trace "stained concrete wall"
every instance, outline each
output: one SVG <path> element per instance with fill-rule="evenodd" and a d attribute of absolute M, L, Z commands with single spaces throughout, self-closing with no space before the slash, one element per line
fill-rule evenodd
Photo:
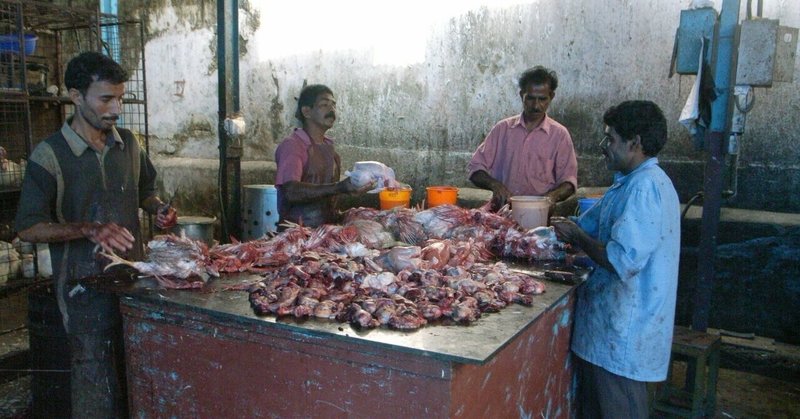
<path fill-rule="evenodd" d="M 542 64 L 557 70 L 561 80 L 550 114 L 571 130 L 579 157 L 580 186 L 605 186 L 611 182 L 597 151 L 602 111 L 621 100 L 642 98 L 654 100 L 663 108 L 670 123 L 670 141 L 659 158 L 673 180 L 684 203 L 701 188 L 705 154 L 694 149 L 691 137 L 676 121 L 695 78 L 691 76 L 667 77 L 680 11 L 689 1 L 657 0 L 541 0 L 499 9 L 477 8 L 433 27 L 419 27 L 410 22 L 407 30 L 429 32 L 425 61 L 404 66 L 374 65 L 374 49 L 324 50 L 269 57 L 259 57 L 256 31 L 281 19 L 297 20 L 298 30 L 317 31 L 322 38 L 337 25 L 304 28 L 302 16 L 271 15 L 246 1 L 240 2 L 240 43 L 241 107 L 248 124 L 245 146 L 244 183 L 271 183 L 274 179 L 273 149 L 294 125 L 295 98 L 304 82 L 329 84 L 336 93 L 340 116 L 332 132 L 346 167 L 359 160 L 380 160 L 392 166 L 401 180 L 414 185 L 417 200 L 427 184 L 467 186 L 465 164 L 494 122 L 521 110 L 516 85 L 517 74 L 531 65 Z M 180 1 L 123 1 L 121 13 L 144 18 L 147 30 L 147 74 L 152 154 L 161 173 L 161 188 L 168 195 L 178 191 L 183 212 L 211 214 L 218 208 L 216 197 L 217 144 L 216 3 L 209 0 Z M 797 313 L 798 289 L 797 269 L 786 269 L 796 257 L 797 228 L 764 229 L 760 237 L 747 234 L 750 224 L 738 222 L 723 227 L 712 316 L 712 326 L 734 329 L 744 324 L 753 331 L 785 341 L 796 342 Z M 738 194 L 726 207 L 800 213 L 800 165 L 800 90 L 797 81 L 756 89 L 756 106 L 748 115 L 741 156 Z M 696 263 L 696 226 L 685 229 L 679 320 L 688 322 Z M 800 27 L 800 2 L 764 0 L 764 16 L 780 20 L 784 26 Z M 291 32 L 270 41 L 283 44 L 297 42 Z M 795 63 L 794 78 L 800 80 L 800 62 Z M 764 246 L 772 249 L 767 256 L 757 250 Z M 780 287 L 770 280 L 781 275 Z M 760 312 L 756 307 L 776 307 Z M 757 269 L 762 261 L 770 268 Z"/>
<path fill-rule="evenodd" d="M 425 62 L 400 67 L 373 64 L 374 50 L 325 51 L 270 57 L 265 61 L 255 53 L 256 30 L 281 20 L 300 18 L 272 15 L 249 2 L 240 3 L 240 62 L 241 106 L 248 124 L 245 159 L 271 162 L 276 144 L 294 127 L 295 98 L 304 82 L 322 82 L 334 88 L 339 104 L 340 118 L 332 131 L 347 167 L 357 160 L 380 160 L 392 166 L 401 180 L 414 185 L 419 194 L 427 184 L 453 184 L 466 187 L 465 163 L 495 121 L 521 110 L 515 82 L 520 70 L 539 63 L 559 71 L 561 82 L 550 114 L 571 129 L 579 156 L 581 186 L 607 185 L 611 180 L 597 153 L 602 110 L 624 99 L 649 98 L 661 105 L 670 121 L 670 142 L 660 156 L 684 201 L 701 189 L 705 154 L 694 149 L 690 136 L 676 121 L 694 79 L 693 75 L 667 78 L 676 26 L 684 3 L 667 0 L 622 1 L 542 0 L 500 9 L 477 8 L 436 26 L 416 28 L 410 21 L 408 30 L 429 32 Z M 217 158 L 217 100 L 215 2 L 195 0 L 176 5 L 166 0 L 155 2 L 123 2 L 123 13 L 144 17 L 147 23 L 147 73 L 152 151 L 161 167 L 191 164 L 197 159 Z M 729 206 L 795 212 L 800 210 L 798 183 L 800 92 L 797 81 L 756 89 L 757 104 L 749 116 L 743 143 L 738 194 Z M 766 0 L 763 14 L 788 26 L 800 26 L 800 3 Z M 213 178 L 179 177 L 164 182 L 167 193 L 181 183 L 212 182 Z M 253 175 L 259 183 L 271 182 L 269 168 Z M 282 44 L 294 42 L 290 33 L 284 38 L 269 41 Z M 307 28 L 324 32 L 335 28 Z"/>

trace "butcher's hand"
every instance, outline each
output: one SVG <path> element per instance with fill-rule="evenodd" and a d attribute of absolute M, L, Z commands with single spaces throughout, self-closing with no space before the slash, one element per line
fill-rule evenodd
<path fill-rule="evenodd" d="M 569 244 L 580 246 L 581 240 L 585 233 L 575 222 L 565 217 L 550 217 L 550 225 L 554 228 L 557 238 L 562 241 Z"/>
<path fill-rule="evenodd" d="M 491 206 L 493 211 L 497 211 L 507 204 L 510 200 L 512 194 L 508 188 L 504 184 L 499 183 L 492 189 L 493 195 L 491 201 Z"/>
<path fill-rule="evenodd" d="M 127 252 L 133 248 L 135 240 L 134 236 L 124 227 L 120 226 L 115 223 L 87 223 L 81 227 L 81 232 L 86 238 L 102 247 L 104 251 L 109 253 L 114 252 Z"/>
<path fill-rule="evenodd" d="M 354 185 L 351 181 L 350 176 L 336 183 L 336 188 L 340 193 L 353 194 L 361 194 L 365 193 L 370 190 L 375 188 L 375 182 L 365 185 L 359 188 Z"/>
<path fill-rule="evenodd" d="M 155 225 L 161 230 L 168 229 L 176 225 L 177 221 L 177 211 L 174 207 L 169 204 L 162 204 L 158 209 L 156 213 Z"/>

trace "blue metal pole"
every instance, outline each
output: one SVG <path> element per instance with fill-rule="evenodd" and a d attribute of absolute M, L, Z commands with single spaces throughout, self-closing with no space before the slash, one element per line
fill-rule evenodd
<path fill-rule="evenodd" d="M 714 265 L 716 260 L 715 254 L 722 197 L 723 175 L 722 169 L 725 162 L 725 148 L 730 129 L 731 97 L 733 86 L 731 81 L 735 80 L 736 48 L 740 4 L 740 0 L 723 0 L 718 35 L 715 41 L 716 53 L 712 67 L 717 97 L 712 103 L 712 118 L 706 140 L 708 155 L 705 171 L 703 213 L 701 228 L 701 235 L 698 252 L 698 279 L 695 291 L 692 319 L 692 329 L 705 332 L 708 327 L 711 298 L 715 273 Z"/>

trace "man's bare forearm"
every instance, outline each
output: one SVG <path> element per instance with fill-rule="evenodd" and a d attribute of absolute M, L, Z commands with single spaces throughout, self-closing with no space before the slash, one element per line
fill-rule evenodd
<path fill-rule="evenodd" d="M 279 186 L 282 190 L 284 198 L 289 202 L 294 203 L 310 202 L 317 199 L 326 198 L 343 192 L 339 183 L 321 184 L 315 184 L 293 181 Z"/>
<path fill-rule="evenodd" d="M 125 228 L 114 223 L 46 223 L 42 222 L 18 233 L 21 239 L 28 242 L 37 243 L 65 242 L 78 239 L 87 239 L 94 243 L 99 244 L 106 252 L 125 251 L 132 249 L 135 243 L 135 237 Z"/>
<path fill-rule="evenodd" d="M 557 187 L 546 194 L 552 202 L 560 202 L 568 198 L 574 194 L 575 189 L 572 183 L 568 182 L 564 182 Z"/>
<path fill-rule="evenodd" d="M 141 206 L 147 212 L 152 215 L 157 215 L 158 210 L 165 204 L 157 195 L 153 195 L 142 201 Z"/>
<path fill-rule="evenodd" d="M 577 241 L 577 246 L 583 250 L 594 262 L 611 272 L 616 272 L 615 269 L 609 260 L 605 246 L 599 241 L 594 239 L 584 232 L 582 233 Z"/>
<path fill-rule="evenodd" d="M 485 171 L 484 170 L 480 170 L 470 175 L 470 181 L 476 186 L 480 188 L 494 191 L 500 186 L 504 185 L 499 181 L 494 178 Z"/>
<path fill-rule="evenodd" d="M 86 222 L 78 223 L 49 223 L 41 222 L 29 228 L 19 232 L 20 239 L 27 242 L 36 243 L 40 243 L 63 242 L 77 239 L 86 238 L 89 234 L 89 230 L 95 227 L 95 224 Z"/>

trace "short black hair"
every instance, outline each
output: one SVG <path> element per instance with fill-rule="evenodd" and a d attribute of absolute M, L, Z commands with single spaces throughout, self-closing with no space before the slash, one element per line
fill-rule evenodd
<path fill-rule="evenodd" d="M 521 91 L 526 89 L 531 84 L 547 84 L 554 93 L 558 86 L 558 77 L 555 71 L 542 66 L 535 66 L 524 71 L 519 78 L 518 84 Z"/>
<path fill-rule="evenodd" d="M 302 89 L 299 97 L 295 116 L 301 123 L 305 123 L 305 118 L 301 110 L 303 106 L 313 107 L 318 97 L 325 93 L 333 95 L 332 90 L 327 86 L 320 84 L 307 85 Z"/>
<path fill-rule="evenodd" d="M 640 136 L 644 154 L 651 157 L 657 156 L 667 142 L 667 127 L 666 120 L 661 109 L 654 102 L 641 100 L 623 101 L 615 106 L 610 107 L 603 115 L 603 123 L 612 128 L 626 141 L 633 139 L 636 135 Z"/>
<path fill-rule="evenodd" d="M 65 86 L 69 89 L 75 88 L 85 95 L 91 83 L 98 81 L 106 81 L 113 84 L 120 84 L 128 81 L 129 75 L 127 71 L 119 64 L 109 57 L 98 52 L 88 51 L 80 54 L 71 59 L 68 64 L 65 73 Z"/>

